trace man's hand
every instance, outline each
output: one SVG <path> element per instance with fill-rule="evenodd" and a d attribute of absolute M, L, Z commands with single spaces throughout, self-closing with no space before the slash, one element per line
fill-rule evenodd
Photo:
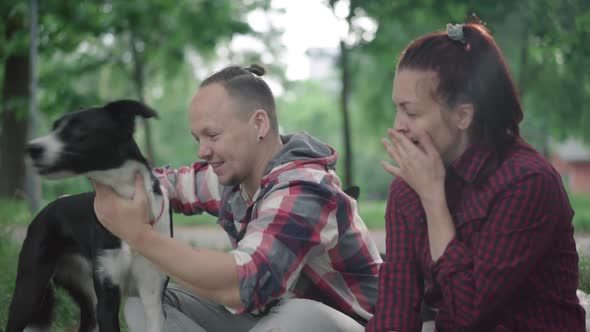
<path fill-rule="evenodd" d="M 135 180 L 135 192 L 132 199 L 126 199 L 119 196 L 109 187 L 93 181 L 96 194 L 94 205 L 95 214 L 101 224 L 116 236 L 124 240 L 132 246 L 140 240 L 146 232 L 152 231 L 149 222 L 149 207 L 146 196 L 142 176 L 138 174 Z"/>

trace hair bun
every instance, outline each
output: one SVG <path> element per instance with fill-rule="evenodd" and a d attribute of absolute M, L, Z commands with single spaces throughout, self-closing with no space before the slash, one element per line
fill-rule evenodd
<path fill-rule="evenodd" d="M 486 24 L 481 18 L 476 15 L 476 13 L 472 13 L 472 14 L 468 16 L 466 21 L 467 21 L 468 24 L 471 24 L 483 26 L 484 26 L 485 28 Z"/>
<path fill-rule="evenodd" d="M 266 73 L 265 69 L 261 66 L 257 64 L 252 64 L 248 67 L 244 69 L 258 76 L 262 76 Z"/>

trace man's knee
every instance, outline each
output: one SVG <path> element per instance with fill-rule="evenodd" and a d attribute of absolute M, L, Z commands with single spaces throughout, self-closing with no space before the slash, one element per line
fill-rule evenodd
<path fill-rule="evenodd" d="M 290 299 L 281 301 L 279 304 L 271 309 L 268 315 L 261 319 L 251 331 L 260 332 L 278 331 L 285 332 L 309 330 L 310 331 L 363 331 L 364 327 L 353 319 L 345 314 L 320 302 L 306 299 Z"/>
<path fill-rule="evenodd" d="M 169 287 L 164 292 L 163 300 L 163 304 L 169 305 L 175 307 L 179 307 L 180 303 L 180 301 L 177 293 L 178 289 Z"/>
<path fill-rule="evenodd" d="M 166 331 L 171 332 L 205 332 L 205 330 L 195 322 L 185 315 L 172 305 L 169 303 L 174 303 L 178 304 L 178 296 L 169 296 L 167 302 L 165 299 L 163 306 L 166 317 L 165 326 L 166 324 Z M 136 297 L 129 297 L 124 306 L 124 317 L 130 331 L 146 331 L 146 317 L 143 304 L 140 298 Z"/>

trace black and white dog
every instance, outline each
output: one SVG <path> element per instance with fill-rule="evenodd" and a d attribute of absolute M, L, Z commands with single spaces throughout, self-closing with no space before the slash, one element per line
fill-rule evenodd
<path fill-rule="evenodd" d="M 94 193 L 90 192 L 57 199 L 44 208 L 30 224 L 20 253 L 15 291 L 10 307 L 6 332 L 49 330 L 52 319 L 52 309 L 54 302 L 52 285 L 58 285 L 66 289 L 80 307 L 80 331 L 119 331 L 119 309 L 122 295 L 139 295 L 146 311 L 148 332 L 164 331 L 164 315 L 162 307 L 162 297 L 167 277 L 155 268 L 149 261 L 130 249 L 128 245 L 107 231 L 97 220 L 93 210 Z M 82 175 L 111 187 L 121 196 L 129 198 L 133 196 L 135 188 L 135 175 L 138 171 L 144 178 L 145 188 L 150 206 L 154 230 L 172 235 L 168 200 L 163 196 L 158 181 L 152 174 L 150 167 L 133 139 L 135 116 L 147 118 L 156 116 L 155 112 L 141 103 L 129 100 L 119 100 L 103 106 L 86 109 L 64 115 L 56 121 L 50 134 L 30 142 L 26 149 L 39 173 L 48 178 L 61 178 Z"/>

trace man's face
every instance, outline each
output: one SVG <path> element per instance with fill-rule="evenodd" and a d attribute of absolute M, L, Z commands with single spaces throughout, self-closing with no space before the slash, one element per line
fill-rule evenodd
<path fill-rule="evenodd" d="M 235 101 L 231 98 L 220 84 L 212 84 L 201 88 L 192 100 L 189 112 L 189 118 L 192 134 L 199 142 L 198 157 L 208 162 L 217 176 L 221 184 L 231 186 L 240 184 L 253 175 L 253 168 L 259 151 L 256 144 L 257 132 L 254 123 L 240 114 Z"/>
<path fill-rule="evenodd" d="M 393 87 L 393 101 L 397 108 L 394 124 L 394 129 L 407 137 L 413 142 L 419 145 L 419 137 L 425 133 L 430 135 L 434 145 L 445 164 L 451 163 L 463 153 L 460 142 L 465 132 L 458 129 L 454 114 L 434 99 L 434 90 L 438 81 L 436 74 L 432 72 L 401 69 L 396 72 Z"/>

